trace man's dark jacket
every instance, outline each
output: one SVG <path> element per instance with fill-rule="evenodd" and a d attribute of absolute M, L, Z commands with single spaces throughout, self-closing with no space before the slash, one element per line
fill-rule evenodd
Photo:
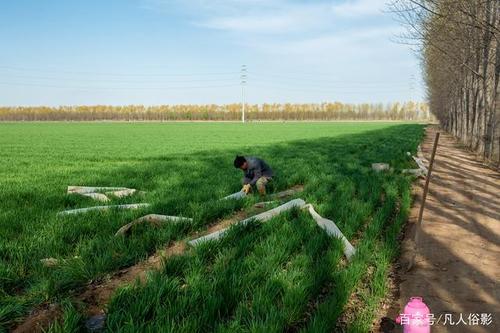
<path fill-rule="evenodd" d="M 249 184 L 254 185 L 260 177 L 264 177 L 271 178 L 273 177 L 273 172 L 269 165 L 263 160 L 256 157 L 244 157 L 248 165 L 247 169 L 244 172 L 243 184 Z"/>

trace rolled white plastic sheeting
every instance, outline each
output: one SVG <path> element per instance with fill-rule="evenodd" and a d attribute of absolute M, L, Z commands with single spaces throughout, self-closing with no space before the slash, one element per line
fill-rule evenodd
<path fill-rule="evenodd" d="M 428 170 L 427 168 L 421 159 L 417 157 L 413 156 L 412 157 L 419 167 L 425 174 L 426 176 L 428 172 Z"/>
<path fill-rule="evenodd" d="M 68 194 L 78 194 L 84 196 L 86 196 L 91 198 L 102 202 L 106 202 L 110 200 L 107 195 L 114 196 L 120 198 L 132 195 L 132 194 L 136 193 L 136 189 L 127 188 L 125 187 L 100 187 L 78 186 L 68 186 L 67 191 Z M 103 192 L 106 191 L 106 194 L 100 193 L 98 192 Z"/>
<path fill-rule="evenodd" d="M 65 215 L 69 215 L 85 213 L 91 211 L 102 211 L 115 208 L 116 209 L 137 209 L 149 207 L 151 205 L 148 203 L 141 203 L 137 204 L 132 204 L 114 205 L 102 206 L 98 206 L 68 210 L 62 211 L 57 214 L 58 216 Z"/>
<path fill-rule="evenodd" d="M 173 216 L 154 214 L 148 214 L 133 221 L 121 227 L 115 234 L 115 236 L 124 235 L 135 225 L 140 224 L 147 222 L 152 223 L 164 222 L 168 221 L 177 222 L 187 221 L 191 222 L 193 219 L 184 217 L 177 216 Z"/>
<path fill-rule="evenodd" d="M 50 268 L 55 267 L 61 264 L 62 263 L 66 263 L 70 261 L 71 260 L 77 260 L 81 258 L 78 256 L 74 256 L 73 258 L 69 259 L 60 259 L 52 258 L 52 257 L 40 259 L 41 264 L 45 267 L 49 267 Z"/>
<path fill-rule="evenodd" d="M 104 191 L 119 191 L 129 189 L 125 187 L 99 187 L 79 186 L 68 186 L 67 191 L 68 194 L 75 193 L 81 194 L 86 193 L 90 193 Z"/>
<path fill-rule="evenodd" d="M 104 202 L 108 202 L 110 199 L 104 194 L 100 193 L 96 193 L 92 192 L 93 193 L 81 193 L 73 192 L 79 194 L 83 196 L 86 196 L 98 201 Z"/>
<path fill-rule="evenodd" d="M 418 177 L 425 177 L 426 174 L 425 173 L 422 169 L 418 168 L 419 169 L 403 169 L 402 172 L 404 174 L 412 174 Z"/>
<path fill-rule="evenodd" d="M 318 225 L 330 236 L 340 238 L 343 243 L 344 247 L 344 253 L 348 260 L 356 253 L 355 249 L 343 234 L 333 221 L 322 217 L 316 212 L 311 204 L 306 204 L 303 208 L 308 210 L 311 215 Z"/>
<path fill-rule="evenodd" d="M 409 152 L 407 152 L 407 155 L 411 157 L 415 161 L 419 168 L 417 169 L 404 169 L 403 168 L 402 173 L 407 174 L 412 174 L 418 177 L 423 177 L 427 176 L 428 172 L 427 166 L 423 162 L 428 162 L 423 156 L 420 145 L 419 145 L 417 149 L 417 153 L 418 157 L 414 156 Z"/>
<path fill-rule="evenodd" d="M 106 192 L 107 195 L 111 195 L 120 198 L 132 195 L 132 194 L 136 193 L 137 190 L 136 189 L 132 189 L 126 188 L 126 189 L 114 191 Z"/>
<path fill-rule="evenodd" d="M 60 264 L 60 260 L 53 258 L 43 258 L 45 259 L 40 259 L 40 263 L 41 262 L 43 266 L 48 267 L 54 267 Z"/>
<path fill-rule="evenodd" d="M 372 163 L 372 169 L 377 172 L 383 171 L 390 170 L 390 168 L 389 164 L 385 163 Z"/>
<path fill-rule="evenodd" d="M 311 204 L 306 204 L 304 200 L 300 199 L 294 199 L 282 205 L 270 210 L 240 221 L 235 224 L 244 225 L 252 221 L 257 221 L 264 222 L 282 213 L 295 207 L 308 209 L 309 212 L 319 227 L 323 229 L 329 236 L 338 237 L 343 242 L 344 248 L 344 253 L 349 261 L 355 253 L 355 249 L 343 234 L 333 221 L 322 217 L 316 212 Z M 230 227 L 228 227 L 202 237 L 189 241 L 188 244 L 192 246 L 196 246 L 201 243 L 212 240 L 218 240 L 226 234 Z"/>
<path fill-rule="evenodd" d="M 267 197 L 274 199 L 282 199 L 295 194 L 303 191 L 303 186 L 301 185 L 298 185 L 286 190 L 271 194 Z M 223 198 L 222 199 L 222 200 L 233 199 L 240 199 L 246 197 L 247 194 L 242 190 L 241 191 L 234 193 Z"/>
<path fill-rule="evenodd" d="M 421 145 L 418 145 L 417 150 L 417 157 L 421 160 L 426 163 L 428 163 L 428 161 L 425 157 L 421 148 Z"/>
<path fill-rule="evenodd" d="M 245 225 L 252 221 L 257 221 L 264 222 L 280 214 L 285 211 L 289 210 L 295 207 L 301 208 L 305 205 L 305 201 L 301 199 L 294 199 L 284 204 L 270 210 L 240 221 L 235 223 L 239 225 Z M 211 240 L 215 240 L 220 238 L 230 229 L 228 227 L 202 237 L 189 241 L 188 244 L 192 246 L 195 246 L 201 243 Z"/>
<path fill-rule="evenodd" d="M 421 160 L 413 156 L 412 157 L 418 165 L 420 167 L 416 169 L 403 169 L 402 172 L 404 174 L 412 174 L 418 177 L 424 177 L 427 175 L 428 171 L 427 167 L 425 166 Z"/>
<path fill-rule="evenodd" d="M 240 191 L 227 196 L 221 199 L 224 199 L 222 200 L 235 199 L 239 199 L 244 198 L 247 194 L 242 190 L 240 190 Z"/>

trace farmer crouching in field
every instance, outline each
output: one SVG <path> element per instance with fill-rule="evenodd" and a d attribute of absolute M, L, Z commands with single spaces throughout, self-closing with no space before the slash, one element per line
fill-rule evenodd
<path fill-rule="evenodd" d="M 261 159 L 254 157 L 236 156 L 234 163 L 235 168 L 238 168 L 244 171 L 244 176 L 242 180 L 243 184 L 242 190 L 247 194 L 251 192 L 253 184 L 255 185 L 260 195 L 266 195 L 266 184 L 272 179 L 273 175 L 273 171 L 267 163 Z"/>

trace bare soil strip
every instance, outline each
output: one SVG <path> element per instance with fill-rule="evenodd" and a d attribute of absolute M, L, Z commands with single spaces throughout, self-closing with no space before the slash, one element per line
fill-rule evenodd
<path fill-rule="evenodd" d="M 399 287 L 394 290 L 394 298 L 385 314 L 392 318 L 400 314 L 410 296 L 422 296 L 429 307 L 436 320 L 441 317 L 440 321 L 432 326 L 432 332 L 500 332 L 500 266 L 497 261 L 500 256 L 500 174 L 477 161 L 472 153 L 466 151 L 449 135 L 442 133 L 439 144 L 423 218 L 423 223 L 414 267 L 408 272 L 404 272 L 406 265 L 414 254 L 415 245 L 413 241 L 424 181 L 420 179 L 414 187 L 415 199 L 402 243 L 402 254 L 399 262 L 395 264 L 396 274 L 393 280 Z M 492 321 L 491 325 L 469 325 L 469 314 L 491 314 Z M 429 159 L 436 127 L 428 127 L 423 146 L 424 155 Z M 446 314 L 451 314 L 454 323 L 458 323 L 461 313 L 466 325 L 443 325 Z M 398 327 L 394 332 L 402 331 Z"/>

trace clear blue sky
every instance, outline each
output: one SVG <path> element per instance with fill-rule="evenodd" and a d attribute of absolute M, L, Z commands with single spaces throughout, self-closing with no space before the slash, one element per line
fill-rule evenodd
<path fill-rule="evenodd" d="M 138 104 L 232 103 L 241 101 L 240 66 L 246 63 L 248 70 L 247 101 L 253 103 L 276 102 L 386 102 L 413 99 L 422 100 L 424 95 L 420 77 L 419 61 L 409 47 L 393 42 L 402 29 L 391 14 L 386 13 L 385 0 L 339 0 L 333 1 L 259 0 L 16 0 L 0 2 L 0 105 L 41 105 L 110 104 L 115 105 Z"/>

